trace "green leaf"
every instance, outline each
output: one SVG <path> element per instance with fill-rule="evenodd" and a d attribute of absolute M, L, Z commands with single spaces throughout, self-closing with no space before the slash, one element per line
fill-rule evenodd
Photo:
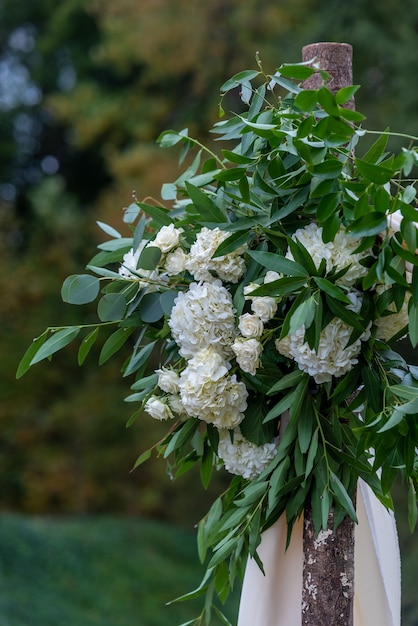
<path fill-rule="evenodd" d="M 406 415 L 396 408 L 395 408 L 392 413 L 392 414 L 389 419 L 382 427 L 378 429 L 377 433 L 382 433 L 387 431 L 393 428 L 399 424 L 404 418 L 405 416 Z M 418 402 L 416 406 L 418 410 Z"/>
<path fill-rule="evenodd" d="M 284 64 L 279 69 L 279 74 L 287 78 L 292 78 L 298 80 L 306 80 L 315 73 L 314 69 L 306 65 L 300 64 Z"/>
<path fill-rule="evenodd" d="M 66 278 L 61 289 L 61 296 L 63 301 L 67 303 L 81 305 L 94 301 L 99 293 L 100 285 L 99 278 L 86 274 L 80 275 L 72 275 Z"/>
<path fill-rule="evenodd" d="M 391 180 L 394 175 L 394 171 L 391 169 L 382 165 L 378 165 L 370 163 L 364 160 L 359 159 L 355 159 L 355 164 L 358 171 L 361 175 L 372 182 L 380 185 L 385 184 Z"/>
<path fill-rule="evenodd" d="M 365 215 L 364 215 L 350 223 L 347 228 L 347 232 L 363 237 L 375 235 L 385 231 L 387 226 L 387 219 L 385 214 L 377 211 L 373 211 Z"/>
<path fill-rule="evenodd" d="M 135 462 L 133 469 L 135 469 L 145 462 L 151 457 L 152 451 L 151 449 L 148 449 L 139 456 Z"/>
<path fill-rule="evenodd" d="M 123 346 L 130 336 L 134 330 L 133 326 L 132 328 L 121 328 L 117 330 L 107 339 L 102 348 L 99 357 L 99 365 L 102 365 L 104 363 Z"/>
<path fill-rule="evenodd" d="M 253 504 L 259 500 L 263 496 L 267 493 L 268 484 L 267 480 L 262 482 L 253 482 L 238 495 L 242 496 L 235 500 L 234 502 L 237 507 L 246 507 Z"/>
<path fill-rule="evenodd" d="M 157 139 L 157 143 L 163 148 L 171 147 L 186 139 L 187 139 L 188 129 L 183 129 L 182 131 L 178 132 L 170 130 L 165 131 L 159 135 Z"/>
<path fill-rule="evenodd" d="M 200 475 L 202 484 L 205 489 L 207 489 L 210 483 L 213 470 L 213 461 L 214 455 L 212 450 L 206 444 L 200 466 Z"/>
<path fill-rule="evenodd" d="M 294 103 L 301 111 L 306 112 L 314 111 L 317 107 L 318 101 L 318 90 L 302 90 L 297 94 L 295 98 Z"/>
<path fill-rule="evenodd" d="M 310 296 L 299 305 L 292 315 L 290 320 L 289 333 L 292 334 L 296 332 L 300 328 L 305 325 L 305 329 L 309 328 L 313 321 L 315 316 L 316 307 L 315 296 Z"/>
<path fill-rule="evenodd" d="M 231 90 L 246 82 L 250 81 L 259 76 L 260 72 L 253 70 L 244 70 L 237 73 L 232 77 L 222 84 L 220 91 L 221 93 L 225 93 Z"/>
<path fill-rule="evenodd" d="M 212 200 L 208 195 L 198 188 L 186 181 L 185 185 L 189 196 L 192 201 L 194 206 L 201 216 L 206 221 L 213 221 L 217 223 L 223 223 L 228 220 L 224 214 Z"/>
<path fill-rule="evenodd" d="M 248 251 L 250 256 L 261 265 L 269 269 L 288 276 L 305 277 L 309 277 L 308 271 L 300 264 L 276 253 L 256 251 Z"/>
<path fill-rule="evenodd" d="M 115 229 L 111 226 L 100 221 L 96 221 L 96 222 L 101 229 L 107 234 L 112 237 L 117 238 L 121 238 L 121 234 Z"/>
<path fill-rule="evenodd" d="M 338 286 L 331 282 L 327 279 L 315 276 L 314 279 L 315 282 L 320 289 L 331 297 L 340 301 L 346 304 L 350 304 L 351 302 L 344 292 Z"/>
<path fill-rule="evenodd" d="M 169 290 L 162 293 L 160 297 L 160 304 L 162 308 L 163 312 L 167 317 L 171 315 L 171 312 L 175 301 L 178 295 L 178 292 L 173 290 Z"/>
<path fill-rule="evenodd" d="M 245 168 L 235 167 L 237 168 L 228 168 L 224 169 L 213 175 L 213 179 L 221 181 L 234 181 L 242 179 L 245 176 L 246 170 Z"/>
<path fill-rule="evenodd" d="M 411 534 L 415 529 L 418 517 L 417 496 L 415 487 L 413 483 L 412 479 L 409 479 L 408 492 L 408 522 Z"/>
<path fill-rule="evenodd" d="M 361 85 L 350 85 L 339 89 L 335 95 L 335 100 L 338 105 L 342 105 L 349 101 L 354 95 L 357 91 Z"/>
<path fill-rule="evenodd" d="M 340 115 L 340 111 L 337 104 L 336 99 L 329 89 L 325 87 L 321 87 L 318 92 L 318 100 L 321 106 L 329 115 L 339 117 Z"/>
<path fill-rule="evenodd" d="M 314 429 L 314 425 L 316 422 L 314 413 L 311 402 L 305 396 L 304 400 L 301 404 L 301 408 L 298 420 L 298 442 L 300 451 L 304 454 L 308 451 L 312 438 L 312 434 Z M 305 470 L 305 476 L 307 476 L 306 469 Z"/>
<path fill-rule="evenodd" d="M 161 258 L 162 254 L 161 250 L 156 246 L 149 245 L 144 248 L 139 258 L 138 263 L 138 267 L 147 270 L 154 270 L 157 266 Z"/>
<path fill-rule="evenodd" d="M 41 345 L 30 362 L 31 366 L 50 356 L 67 345 L 76 338 L 80 331 L 80 328 L 73 326 L 56 331 Z"/>
<path fill-rule="evenodd" d="M 385 151 L 389 135 L 387 132 L 382 134 L 378 138 L 372 145 L 363 157 L 363 162 L 371 163 L 373 164 L 377 163 L 380 158 Z"/>
<path fill-rule="evenodd" d="M 117 239 L 113 239 L 102 243 L 97 246 L 100 250 L 111 252 L 118 252 L 122 253 L 128 250 L 132 247 L 132 238 L 119 238 Z"/>
<path fill-rule="evenodd" d="M 339 193 L 331 193 L 324 196 L 320 201 L 317 207 L 317 219 L 319 223 L 326 221 L 330 217 L 335 214 L 336 210 L 340 203 L 341 198 Z"/>
<path fill-rule="evenodd" d="M 126 377 L 131 374 L 138 370 L 140 367 L 146 363 L 151 355 L 156 343 L 157 342 L 151 342 L 141 348 L 138 352 L 133 355 L 128 364 L 124 372 L 123 377 Z"/>
<path fill-rule="evenodd" d="M 330 485 L 333 493 L 337 501 L 355 522 L 358 523 L 357 517 L 353 503 L 347 492 L 345 488 L 335 473 L 331 471 L 331 481 Z"/>
<path fill-rule="evenodd" d="M 124 297 L 121 293 L 108 293 L 101 298 L 98 304 L 98 308 L 97 310 L 99 318 L 102 322 L 117 321 L 122 319 L 126 310 L 126 301 Z"/>
<path fill-rule="evenodd" d="M 295 370 L 284 376 L 276 383 L 272 386 L 267 395 L 273 395 L 282 390 L 291 387 L 295 387 L 306 375 L 301 370 L 295 369 Z"/>
<path fill-rule="evenodd" d="M 183 422 L 175 433 L 174 433 L 169 442 L 164 453 L 164 458 L 167 458 L 171 453 L 187 444 L 192 438 L 198 427 L 200 423 L 199 419 L 193 418 L 189 418 L 187 421 Z"/>
<path fill-rule="evenodd" d="M 329 308 L 334 315 L 342 320 L 346 323 L 354 328 L 359 331 L 364 332 L 365 328 L 364 324 L 358 314 L 356 314 L 344 307 L 342 303 L 335 299 L 331 298 L 327 295 L 326 298 L 326 302 Z"/>
<path fill-rule="evenodd" d="M 95 342 L 98 336 L 99 332 L 99 326 L 98 326 L 88 334 L 83 340 L 80 345 L 78 353 L 78 364 L 81 366 L 84 362 L 91 349 Z"/>
<path fill-rule="evenodd" d="M 171 218 L 168 210 L 163 207 L 159 207 L 151 205 L 144 203 L 138 202 L 137 204 L 142 211 L 153 219 L 158 227 L 167 226 L 174 222 L 172 218 Z"/>
<path fill-rule="evenodd" d="M 409 323 L 409 334 L 411 343 L 414 348 L 417 346 L 418 342 L 418 303 L 411 303 L 409 307 L 408 315 Z"/>
<path fill-rule="evenodd" d="M 145 295 L 142 299 L 140 303 L 139 311 L 142 321 L 146 323 L 150 324 L 154 323 L 158 321 L 163 317 L 164 313 L 163 309 L 161 305 L 161 295 L 158 293 L 150 293 Z"/>
<path fill-rule="evenodd" d="M 249 231 L 245 232 L 237 231 L 226 238 L 217 248 L 211 258 L 215 258 L 229 254 L 247 243 L 250 235 Z"/>
<path fill-rule="evenodd" d="M 16 373 L 16 379 L 20 378 L 29 370 L 33 358 L 40 348 L 45 342 L 49 331 L 47 328 L 40 336 L 34 340 L 26 351 L 19 364 Z"/>

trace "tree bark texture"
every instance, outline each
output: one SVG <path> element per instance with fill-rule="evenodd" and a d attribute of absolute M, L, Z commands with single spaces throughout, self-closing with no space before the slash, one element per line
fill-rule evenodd
<path fill-rule="evenodd" d="M 324 42 L 306 45 L 302 50 L 302 59 L 304 63 L 312 60 L 319 65 L 320 69 L 329 73 L 330 78 L 326 85 L 333 93 L 346 86 L 352 85 L 352 45 L 344 43 Z M 322 79 L 319 73 L 315 73 L 308 79 L 304 82 L 304 88 L 309 89 L 317 89 L 321 87 L 322 83 Z M 345 108 L 355 109 L 354 97 L 345 104 Z"/>
<path fill-rule="evenodd" d="M 328 518 L 327 528 L 322 530 L 316 535 L 313 523 L 311 508 L 306 507 L 304 513 L 304 524 L 303 547 L 304 553 L 301 621 L 302 626 L 353 626 L 354 590 L 354 522 L 347 515 L 337 529 L 334 528 L 334 512 L 332 508 Z M 352 47 L 347 44 L 325 42 L 307 45 L 302 49 L 302 58 L 305 63 L 313 58 L 320 68 L 328 72 L 330 76 L 328 86 L 333 93 L 344 87 L 352 84 Z M 319 89 L 322 83 L 321 77 L 317 72 L 303 84 L 306 89 Z M 354 109 L 354 99 L 344 106 Z"/>
<path fill-rule="evenodd" d="M 335 531 L 333 527 L 333 509 L 330 513 L 326 530 L 322 530 L 316 535 L 313 523 L 311 509 L 305 508 L 303 545 L 304 555 L 302 601 L 302 626 L 351 626 L 353 622 L 354 576 L 354 522 L 347 515 Z"/>

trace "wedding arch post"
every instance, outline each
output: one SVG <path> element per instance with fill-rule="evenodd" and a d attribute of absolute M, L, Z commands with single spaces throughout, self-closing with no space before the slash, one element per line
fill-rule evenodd
<path fill-rule="evenodd" d="M 354 586 L 354 521 L 347 515 L 335 531 L 334 526 L 334 512 L 332 508 L 329 514 L 327 528 L 317 535 L 314 528 L 312 510 L 305 506 L 304 517 L 303 548 L 304 555 L 301 618 L 302 626 L 353 626 Z M 314 58 L 321 69 L 327 71 L 330 77 L 328 86 L 334 93 L 341 88 L 352 84 L 352 48 L 349 44 L 325 42 L 306 45 L 302 51 L 302 58 L 305 63 Z M 304 83 L 306 89 L 318 89 L 321 85 L 321 76 L 316 73 Z M 354 99 L 346 104 L 347 108 L 354 109 Z"/>

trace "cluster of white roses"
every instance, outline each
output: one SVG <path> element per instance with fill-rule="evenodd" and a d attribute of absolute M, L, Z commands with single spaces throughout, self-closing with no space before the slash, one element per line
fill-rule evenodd
<path fill-rule="evenodd" d="M 182 246 L 182 230 L 170 225 L 161 228 L 152 241 L 142 241 L 137 250 L 125 254 L 119 273 L 123 278 L 138 280 L 142 289 L 156 291 L 169 281 L 169 277 L 188 272 L 194 279 L 186 291 L 179 291 L 168 322 L 172 337 L 177 345 L 182 365 L 179 370 L 163 367 L 156 371 L 161 395 L 151 395 L 144 408 L 153 417 L 160 420 L 183 416 L 199 419 L 218 428 L 220 435 L 218 454 L 228 471 L 251 479 L 260 473 L 273 457 L 278 443 L 277 439 L 259 447 L 244 438 L 239 428 L 247 408 L 248 390 L 232 371 L 234 359 L 241 371 L 254 376 L 260 367 L 266 325 L 275 318 L 280 297 L 250 295 L 261 285 L 257 282 L 246 285 L 243 292 L 251 312 L 244 312 L 237 320 L 231 294 L 222 282 L 237 284 L 245 272 L 244 246 L 226 255 L 213 258 L 215 250 L 231 233 L 218 229 L 202 228 L 187 253 Z M 294 361 L 299 369 L 307 373 L 319 384 L 330 381 L 334 377 L 341 377 L 357 363 L 362 343 L 370 337 L 370 326 L 355 340 L 349 343 L 353 328 L 336 317 L 322 330 L 317 351 L 313 350 L 305 340 L 305 326 L 275 342 L 278 352 Z M 325 258 L 327 272 L 346 270 L 337 282 L 344 290 L 350 302 L 346 308 L 358 314 L 362 305 L 362 294 L 354 288 L 355 281 L 366 274 L 367 268 L 360 263 L 371 251 L 354 253 L 359 241 L 349 237 L 341 227 L 332 242 L 323 243 L 322 229 L 313 222 L 293 234 L 294 241 L 302 243 L 318 268 Z M 407 322 L 407 302 L 399 313 L 391 306 L 390 313 L 376 321 L 378 337 L 388 339 Z M 139 268 L 142 251 L 149 246 L 158 247 L 162 255 L 155 270 L 146 270 Z M 281 275 L 274 271 L 267 271 L 263 279 L 264 284 L 280 279 Z M 294 260 L 289 249 L 285 257 Z M 388 288 L 382 286 L 380 293 Z"/>

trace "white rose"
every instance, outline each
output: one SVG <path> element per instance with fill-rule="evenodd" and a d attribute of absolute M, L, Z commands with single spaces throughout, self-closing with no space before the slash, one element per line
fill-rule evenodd
<path fill-rule="evenodd" d="M 157 247 L 164 253 L 168 252 L 179 244 L 179 238 L 182 231 L 181 229 L 176 229 L 172 223 L 168 226 L 163 226 L 158 232 L 152 244 Z"/>
<path fill-rule="evenodd" d="M 263 321 L 261 322 L 266 322 L 273 318 L 276 312 L 277 308 L 277 302 L 273 297 L 267 296 L 262 297 L 256 297 L 252 299 L 251 308 L 254 313 Z"/>
<path fill-rule="evenodd" d="M 220 430 L 218 454 L 224 463 L 226 471 L 250 480 L 258 477 L 274 458 L 277 452 L 278 442 L 277 438 L 271 442 L 258 446 L 250 442 L 244 438 L 239 428 L 235 428 L 232 442 L 229 430 Z"/>
<path fill-rule="evenodd" d="M 171 394 L 175 394 L 178 393 L 178 387 L 179 377 L 177 373 L 173 370 L 164 367 L 155 371 L 158 375 L 158 383 L 157 383 L 161 390 Z"/>
<path fill-rule="evenodd" d="M 258 337 L 262 335 L 264 328 L 263 322 L 258 316 L 247 313 L 240 316 L 239 321 L 239 329 L 241 333 L 244 337 Z"/>
<path fill-rule="evenodd" d="M 151 396 L 146 403 L 143 409 L 153 418 L 161 421 L 173 418 L 174 416 L 169 406 L 162 401 L 156 396 Z"/>
<path fill-rule="evenodd" d="M 185 269 L 187 257 L 185 253 L 182 248 L 178 247 L 174 251 L 169 253 L 166 258 L 164 268 L 167 275 L 171 276 L 181 274 Z"/>
<path fill-rule="evenodd" d="M 168 396 L 168 401 L 169 405 L 173 412 L 177 414 L 181 414 L 184 413 L 184 407 L 180 396 L 176 394 L 173 394 Z"/>
<path fill-rule="evenodd" d="M 257 368 L 260 366 L 260 356 L 262 352 L 262 344 L 255 338 L 247 339 L 237 338 L 232 345 L 232 349 L 235 353 L 237 362 L 239 366 L 243 371 L 255 376 Z"/>

